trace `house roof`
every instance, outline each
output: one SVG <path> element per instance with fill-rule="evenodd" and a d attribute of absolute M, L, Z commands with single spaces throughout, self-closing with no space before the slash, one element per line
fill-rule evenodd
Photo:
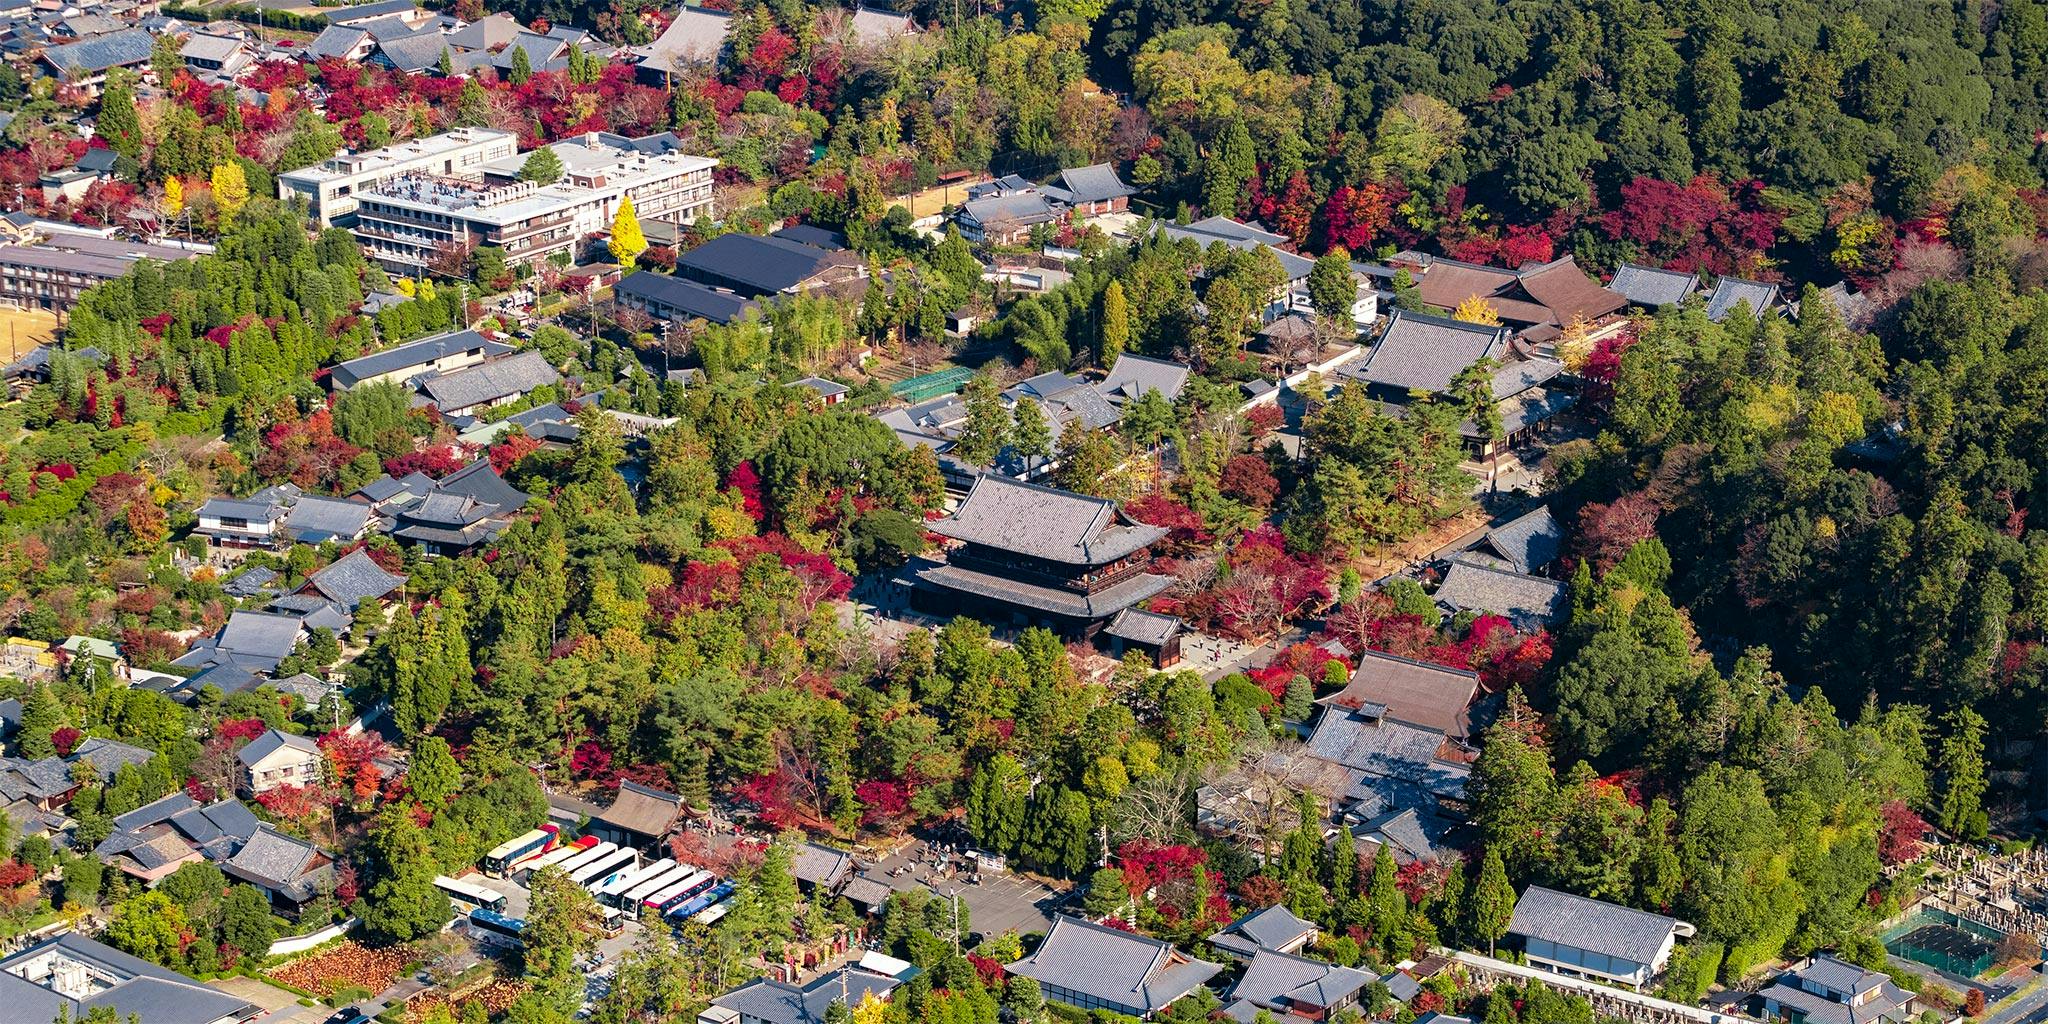
<path fill-rule="evenodd" d="M 1097 566 L 1125 557 L 1164 537 L 1167 530 L 1126 520 L 1115 501 L 985 474 L 977 480 L 951 517 L 928 524 L 930 529 L 942 536 L 1064 564 Z"/>
<path fill-rule="evenodd" d="M 1364 363 L 1354 370 L 1347 367 L 1342 373 L 1370 383 L 1407 391 L 1447 392 L 1458 374 L 1482 358 L 1501 359 L 1509 350 L 1510 329 L 1504 327 L 1488 326 L 1396 309 L 1383 334 Z"/>
<path fill-rule="evenodd" d="M 714 1005 L 738 1012 L 745 1019 L 753 1019 L 768 1024 L 822 1024 L 831 1005 L 837 1003 L 849 1007 L 857 1007 L 871 995 L 884 1000 L 900 983 L 897 978 L 848 964 L 801 987 L 767 979 L 758 979 L 713 999 Z"/>
<path fill-rule="evenodd" d="M 1147 1013 L 1160 1010 L 1218 974 L 1222 966 L 1191 957 L 1169 943 L 1059 914 L 1035 952 L 1006 966 L 1006 970 L 1112 1006 L 1134 1008 Z"/>
<path fill-rule="evenodd" d="M 345 389 L 367 379 L 425 365 L 459 352 L 487 348 L 492 343 L 477 331 L 463 330 L 434 336 L 407 343 L 337 364 L 330 373 L 336 387 Z"/>
<path fill-rule="evenodd" d="M 437 29 L 427 28 L 401 36 L 381 39 L 377 44 L 376 53 L 393 68 L 399 71 L 417 73 L 438 67 L 441 55 L 451 51 L 446 38 Z"/>
<path fill-rule="evenodd" d="M 1457 554 L 1457 559 L 1527 575 L 1546 567 L 1560 555 L 1563 544 L 1563 529 L 1547 504 L 1489 530 L 1470 548 Z"/>
<path fill-rule="evenodd" d="M 758 305 L 756 300 L 727 292 L 714 290 L 697 283 L 672 276 L 648 271 L 636 271 L 621 280 L 614 288 L 614 295 L 627 296 L 675 309 L 690 317 L 700 318 L 715 324 L 730 324 Z"/>
<path fill-rule="evenodd" d="M 987 229 L 1013 229 L 1051 222 L 1059 217 L 1060 213 L 1045 194 L 1035 191 L 994 195 L 968 200 L 962 207 L 963 214 Z"/>
<path fill-rule="evenodd" d="M 330 24 L 343 24 L 414 11 L 418 8 L 413 0 L 373 0 L 373 2 L 331 9 L 322 12 Z"/>
<path fill-rule="evenodd" d="M 691 65 L 715 60 L 722 50 L 731 27 L 731 14 L 706 8 L 683 5 L 660 36 L 641 50 L 644 56 L 643 65 L 662 71 L 679 71 Z"/>
<path fill-rule="evenodd" d="M 910 15 L 896 12 L 877 9 L 862 5 L 857 8 L 848 20 L 848 32 L 856 43 L 882 43 L 895 38 L 917 35 L 919 31 Z"/>
<path fill-rule="evenodd" d="M 307 46 L 306 54 L 315 60 L 323 58 L 345 58 L 351 51 L 369 38 L 368 33 L 357 27 L 330 23 Z"/>
<path fill-rule="evenodd" d="M 1448 310 L 1475 296 L 1487 299 L 1502 319 L 1524 324 L 1562 326 L 1576 318 L 1590 320 L 1621 308 L 1628 300 L 1587 276 L 1569 255 L 1548 263 L 1529 265 L 1515 271 L 1440 257 L 1433 261 L 1417 286 L 1424 303 Z"/>
<path fill-rule="evenodd" d="M 350 540 L 360 535 L 366 527 L 373 511 L 368 504 L 344 499 L 307 496 L 296 501 L 284 520 L 284 527 L 295 541 L 313 544 L 328 540 Z"/>
<path fill-rule="evenodd" d="M 227 519 L 239 519 L 250 522 L 268 522 L 279 518 L 286 510 L 281 506 L 268 502 L 245 499 L 221 498 L 209 498 L 194 511 L 197 516 Z"/>
<path fill-rule="evenodd" d="M 326 857 L 313 844 L 285 835 L 266 825 L 259 828 L 230 859 L 221 864 L 222 870 L 232 877 L 251 882 L 296 902 L 302 902 L 314 896 L 314 882 L 332 869 Z"/>
<path fill-rule="evenodd" d="M 311 576 L 308 581 L 323 596 L 349 610 L 359 607 L 363 602 L 380 598 L 402 586 L 406 581 L 406 577 L 385 571 L 365 550 L 358 548 Z"/>
<path fill-rule="evenodd" d="M 825 378 L 814 376 L 807 376 L 790 382 L 790 386 L 807 388 L 822 397 L 827 398 L 847 394 L 851 390 L 845 385 Z"/>
<path fill-rule="evenodd" d="M 605 824 L 627 831 L 657 839 L 667 834 L 684 811 L 684 802 L 680 796 L 627 781 L 621 782 L 619 792 L 613 803 L 597 820 Z"/>
<path fill-rule="evenodd" d="M 1265 246 L 1275 255 L 1287 280 L 1304 279 L 1313 268 L 1313 261 L 1279 247 L 1289 242 L 1288 238 L 1251 225 L 1218 216 L 1212 216 L 1187 225 L 1165 224 L 1161 228 L 1170 238 L 1190 240 L 1205 248 L 1211 244 L 1220 242 L 1231 248 L 1249 251 Z"/>
<path fill-rule="evenodd" d="M 287 733 L 271 728 L 241 748 L 237 755 L 239 761 L 245 766 L 254 767 L 273 754 L 288 749 L 309 757 L 319 757 L 319 748 L 315 742 L 303 736 Z"/>
<path fill-rule="evenodd" d="M 1608 955 L 1636 964 L 1653 965 L 1663 946 L 1681 924 L 1672 918 L 1533 885 L 1524 892 L 1516 904 L 1507 934 L 1544 940 L 1570 948 Z"/>
<path fill-rule="evenodd" d="M 1181 631 L 1183 623 L 1179 617 L 1131 608 L 1126 608 L 1115 615 L 1104 629 L 1107 634 L 1129 641 L 1157 647 L 1165 644 Z"/>
<path fill-rule="evenodd" d="M 210 1024 L 259 1016 L 262 1010 L 238 998 L 74 932 L 65 932 L 0 961 L 0 999 L 13 1019 L 28 1021 L 53 1020 L 65 1009 L 73 1020 L 82 1020 L 95 1009 L 108 1008 L 123 1021 L 132 1015 L 152 1024 Z M 53 973 L 79 965 L 108 984 L 80 1000 L 63 995 L 51 985 Z"/>
<path fill-rule="evenodd" d="M 515 354 L 490 359 L 478 365 L 427 379 L 420 386 L 430 403 L 443 410 L 463 409 L 525 394 L 536 388 L 560 382 L 560 375 L 540 351 L 529 349 Z"/>
<path fill-rule="evenodd" d="M 1169 402 L 1176 400 L 1192 371 L 1188 365 L 1168 360 L 1128 354 L 1118 356 L 1105 378 L 1097 387 L 1100 393 L 1112 403 L 1120 404 L 1139 399 L 1146 391 L 1157 391 Z"/>
<path fill-rule="evenodd" d="M 76 162 L 74 166 L 77 170 L 99 174 L 110 172 L 115 168 L 119 154 L 110 148 L 96 147 L 87 150 Z"/>
<path fill-rule="evenodd" d="M 1718 281 L 1708 301 L 1707 314 L 1709 320 L 1719 322 L 1726 318 L 1738 303 L 1747 302 L 1753 317 L 1760 320 L 1776 303 L 1779 295 L 1779 285 L 1722 276 Z"/>
<path fill-rule="evenodd" d="M 1456 740 L 1465 740 L 1470 728 L 1468 708 L 1477 694 L 1479 678 L 1476 673 L 1403 658 L 1369 649 L 1359 655 L 1359 665 L 1344 689 L 1319 699 L 1316 703 L 1353 711 L 1373 704 L 1382 710 L 1381 715 L 1436 731 Z"/>
<path fill-rule="evenodd" d="M 1651 267 L 1632 263 L 1623 263 L 1616 271 L 1608 285 L 1609 289 L 1623 296 L 1632 305 L 1651 308 L 1678 304 L 1698 288 L 1697 274 Z"/>
<path fill-rule="evenodd" d="M 142 63 L 151 57 L 155 35 L 144 29 L 135 28 L 44 50 L 43 58 L 63 75 L 94 75 L 115 67 Z"/>
<path fill-rule="evenodd" d="M 302 629 L 302 622 L 294 617 L 247 611 L 238 611 L 231 614 L 219 635 L 219 649 L 230 654 L 281 660 L 292 653 Z"/>
<path fill-rule="evenodd" d="M 1325 1009 L 1344 1001 L 1377 979 L 1370 973 L 1265 948 L 1258 950 L 1231 992 L 1232 1000 L 1247 1000 L 1270 1009 L 1291 1010 L 1297 1007 L 1305 1011 Z"/>
<path fill-rule="evenodd" d="M 1371 776 L 1411 783 L 1435 797 L 1461 798 L 1471 771 L 1464 765 L 1438 759 L 1447 739 L 1445 733 L 1387 718 L 1376 718 L 1337 707 L 1325 707 L 1305 747 L 1310 754 Z"/>
<path fill-rule="evenodd" d="M 530 497 L 505 482 L 487 457 L 473 462 L 438 482 L 433 493 L 458 495 L 495 506 L 500 514 L 507 514 L 524 506 Z"/>
<path fill-rule="evenodd" d="M 1454 560 L 1434 596 L 1437 602 L 1459 611 L 1491 612 L 1509 618 L 1518 630 L 1533 632 L 1554 622 L 1563 612 L 1566 601 L 1565 585 L 1559 582 Z"/>
<path fill-rule="evenodd" d="M 1411 806 L 1383 812 L 1351 829 L 1352 836 L 1362 855 L 1366 855 L 1366 845 L 1387 845 L 1397 864 L 1404 865 L 1417 862 L 1431 863 L 1440 861 L 1447 847 L 1446 838 L 1451 830 L 1450 825 L 1435 814 L 1425 815 L 1420 808 Z"/>
<path fill-rule="evenodd" d="M 1209 938 L 1211 944 L 1241 956 L 1250 957 L 1262 949 L 1276 949 L 1291 944 L 1316 931 L 1317 927 L 1293 914 L 1286 907 L 1276 904 L 1241 916 Z M 1233 998 L 1241 998 L 1234 989 Z"/>
<path fill-rule="evenodd" d="M 1890 980 L 1887 974 L 1844 961 L 1835 956 L 1823 953 L 1815 956 L 1805 963 L 1795 967 L 1789 974 L 1834 992 L 1857 995 L 1879 987 Z"/>
<path fill-rule="evenodd" d="M 820 888 L 831 889 L 838 885 L 854 867 L 853 858 L 846 851 L 831 849 L 807 842 L 797 846 L 791 866 L 791 874 L 798 880 Z"/>
<path fill-rule="evenodd" d="M 96 772 L 103 781 L 111 781 L 120 768 L 127 765 L 142 766 L 158 756 L 156 751 L 109 739 L 94 737 L 85 740 L 63 759 L 68 766 L 74 766 L 83 761 L 90 761 Z"/>
<path fill-rule="evenodd" d="M 223 583 L 223 591 L 231 596 L 243 598 L 256 596 L 278 579 L 278 572 L 266 567 L 254 566 Z"/>
<path fill-rule="evenodd" d="M 1059 175 L 1057 188 L 1048 187 L 1048 193 L 1071 204 L 1101 202 L 1134 194 L 1135 190 L 1121 181 L 1111 163 L 1102 163 L 1077 168 L 1063 169 Z"/>
<path fill-rule="evenodd" d="M 188 36 L 179 54 L 187 60 L 204 60 L 223 62 L 244 51 L 247 46 L 241 39 L 197 32 Z"/>
<path fill-rule="evenodd" d="M 1064 588 L 1040 585 L 948 564 L 930 564 L 922 566 L 913 561 L 912 575 L 921 582 L 953 591 L 1021 606 L 1050 615 L 1089 621 L 1107 618 L 1165 591 L 1174 583 L 1171 577 L 1159 574 L 1143 573 L 1132 576 L 1101 590 L 1083 594 Z M 995 474 L 987 474 L 979 479 L 991 478 Z"/>
<path fill-rule="evenodd" d="M 500 11 L 488 15 L 448 34 L 445 39 L 450 47 L 468 50 L 486 50 L 508 44 L 524 30 L 516 18 L 505 12 Z"/>
<path fill-rule="evenodd" d="M 809 245 L 772 236 L 733 233 L 719 236 L 679 256 L 676 267 L 679 274 L 708 276 L 715 281 L 729 281 L 765 295 L 793 289 L 840 261 L 841 256 Z"/>

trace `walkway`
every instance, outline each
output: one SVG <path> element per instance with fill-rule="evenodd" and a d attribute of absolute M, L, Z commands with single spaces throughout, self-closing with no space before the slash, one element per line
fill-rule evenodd
<path fill-rule="evenodd" d="M 1646 1024 L 1755 1024 L 1754 1018 L 1686 1005 L 1585 980 L 1539 970 L 1464 951 L 1437 950 L 1467 966 L 1482 987 L 1489 987 L 1502 978 L 1510 978 L 1521 984 L 1534 979 L 1553 989 L 1585 997 L 1592 1003 L 1596 1016 L 1611 1016 Z"/>

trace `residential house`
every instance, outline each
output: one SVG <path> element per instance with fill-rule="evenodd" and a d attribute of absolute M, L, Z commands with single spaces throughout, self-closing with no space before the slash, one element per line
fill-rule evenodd
<path fill-rule="evenodd" d="M 0 960 L 0 1000 L 13 1020 L 42 1022 L 61 1018 L 82 1022 L 97 1012 L 122 1020 L 135 1017 L 153 1024 L 239 1024 L 263 1015 L 263 1009 L 232 995 L 69 930 Z"/>
<path fill-rule="evenodd" d="M 1468 611 L 1505 616 L 1519 630 L 1532 633 L 1555 623 L 1563 614 L 1567 604 L 1566 585 L 1556 581 L 1454 559 L 1434 595 L 1436 602 L 1453 613 Z"/>
<path fill-rule="evenodd" d="M 111 149 L 96 146 L 85 151 L 70 169 L 49 171 L 39 176 L 38 182 L 46 204 L 64 200 L 75 203 L 83 199 L 94 185 L 114 179 L 119 155 Z"/>
<path fill-rule="evenodd" d="M 203 81 L 231 82 L 256 61 L 256 53 L 248 42 L 239 36 L 194 32 L 186 38 L 180 53 L 188 69 Z"/>
<path fill-rule="evenodd" d="M 401 383 L 419 376 L 445 374 L 480 364 L 490 357 L 513 352 L 512 347 L 472 330 L 460 330 L 409 342 L 337 364 L 329 372 L 329 383 L 334 391 L 347 391 L 367 383 L 388 382 Z"/>
<path fill-rule="evenodd" d="M 1669 270 L 1624 262 L 1615 272 L 1608 285 L 1608 289 L 1622 296 L 1629 305 L 1651 310 L 1679 304 L 1698 290 L 1697 274 L 1689 272 Z"/>
<path fill-rule="evenodd" d="M 1439 257 L 1430 262 L 1417 287 L 1422 301 L 1447 312 L 1474 298 L 1483 300 L 1504 323 L 1512 326 L 1524 340 L 1537 345 L 1557 340 L 1568 325 L 1595 326 L 1628 303 L 1622 295 L 1599 284 L 1576 265 L 1574 258 L 1568 255 L 1552 261 L 1509 270 Z"/>
<path fill-rule="evenodd" d="M 654 42 L 635 49 L 640 58 L 637 67 L 642 77 L 666 85 L 677 75 L 714 63 L 724 51 L 733 16 L 728 12 L 686 4 L 679 8 L 668 26 Z"/>
<path fill-rule="evenodd" d="M 231 878 L 254 885 L 269 897 L 273 909 L 295 920 L 305 906 L 326 891 L 331 891 L 334 880 L 333 858 L 311 843 L 285 835 L 264 824 L 232 856 L 220 864 L 222 871 Z"/>
<path fill-rule="evenodd" d="M 1779 298 L 1779 285 L 1729 277 L 1722 277 L 1717 282 L 1707 301 L 1707 318 L 1714 322 L 1721 322 L 1734 312 L 1737 306 L 1745 303 L 1753 319 L 1760 320 L 1777 305 Z"/>
<path fill-rule="evenodd" d="M 405 585 L 407 577 L 384 570 L 366 550 L 358 548 L 311 575 L 307 584 L 320 596 L 352 614 L 364 604 L 385 597 Z"/>
<path fill-rule="evenodd" d="M 791 382 L 789 386 L 803 388 L 815 394 L 823 405 L 827 407 L 837 405 L 845 401 L 851 390 L 845 385 L 825 378 L 814 376 L 807 376 Z"/>
<path fill-rule="evenodd" d="M 527 349 L 514 354 L 492 358 L 472 367 L 426 377 L 418 382 L 414 405 L 432 408 L 445 417 L 470 416 L 483 410 L 515 402 L 538 388 L 558 384 L 562 377 L 539 350 Z"/>
<path fill-rule="evenodd" d="M 590 833 L 622 846 L 644 851 L 661 847 L 683 819 L 687 807 L 680 796 L 628 781 L 620 783 L 618 794 L 609 808 L 591 822 Z"/>
<path fill-rule="evenodd" d="M 414 472 L 402 478 L 394 478 L 385 474 L 365 485 L 350 497 L 367 500 L 379 516 L 391 516 L 401 509 L 417 502 L 436 487 L 436 481 L 420 472 Z"/>
<path fill-rule="evenodd" d="M 774 235 L 762 236 L 736 233 L 721 235 L 678 256 L 675 276 L 750 299 L 820 290 L 865 280 L 866 266 L 855 252 L 826 249 Z"/>
<path fill-rule="evenodd" d="M 1678 938 L 1693 935 L 1693 927 L 1676 919 L 1532 885 L 1518 899 L 1507 932 L 1507 938 L 1524 952 L 1530 966 L 1562 974 L 1596 979 L 1640 989 L 1664 969 Z"/>
<path fill-rule="evenodd" d="M 1358 857 L 1368 860 L 1376 859 L 1381 848 L 1387 849 L 1397 865 L 1448 863 L 1456 854 L 1456 836 L 1462 825 L 1429 808 L 1412 806 L 1387 811 L 1349 828 L 1349 837 Z"/>
<path fill-rule="evenodd" d="M 1516 342 L 1510 329 L 1397 309 L 1364 362 L 1348 364 L 1338 371 L 1339 377 L 1364 384 L 1372 397 L 1397 408 L 1409 404 L 1417 393 L 1449 395 L 1460 375 L 1482 359 L 1494 361 L 1491 391 L 1501 423 L 1498 436 L 1480 437 L 1477 426 L 1468 421 L 1460 426 L 1467 443 L 1479 457 L 1486 458 L 1522 442 L 1540 426 L 1576 403 L 1575 396 L 1548 386 L 1564 372 L 1561 362 L 1534 354 L 1526 345 Z"/>
<path fill-rule="evenodd" d="M 302 52 L 307 61 L 315 62 L 325 59 L 333 59 L 359 65 L 369 57 L 378 42 L 366 30 L 354 25 L 330 24 L 312 39 Z"/>
<path fill-rule="evenodd" d="M 282 522 L 282 532 L 290 542 L 315 545 L 330 541 L 346 543 L 361 539 L 368 529 L 375 510 L 366 502 L 307 495 L 300 497 L 292 506 Z"/>
<path fill-rule="evenodd" d="M 701 320 L 718 325 L 731 324 L 759 307 L 758 300 L 728 291 L 721 291 L 670 275 L 642 270 L 627 275 L 614 288 L 613 297 L 622 304 L 635 308 L 660 321 L 677 322 Z"/>
<path fill-rule="evenodd" d="M 1240 1024 L 1253 1024 L 1261 1010 L 1269 1012 L 1274 1019 L 1324 1021 L 1358 1005 L 1367 986 L 1378 980 L 1374 974 L 1272 949 L 1258 949 L 1231 991 L 1222 1013 Z"/>
<path fill-rule="evenodd" d="M 1120 355 L 1102 382 L 1096 386 L 1099 393 L 1111 404 L 1120 407 L 1137 400 L 1147 391 L 1157 392 L 1169 403 L 1176 401 L 1192 372 L 1191 367 L 1174 361 L 1126 353 Z"/>
<path fill-rule="evenodd" d="M 323 754 L 312 739 L 271 728 L 242 747 L 237 755 L 239 766 L 238 790 L 252 798 L 283 786 L 305 787 L 319 782 Z"/>
<path fill-rule="evenodd" d="M 1563 529 L 1546 504 L 1500 525 L 1488 528 L 1471 546 L 1450 556 L 1454 560 L 1526 575 L 1539 575 L 1556 561 L 1562 550 L 1564 537 Z"/>
<path fill-rule="evenodd" d="M 226 498 L 212 498 L 201 504 L 196 512 L 199 521 L 192 532 L 217 546 L 248 548 L 272 547 L 278 538 L 280 525 L 288 512 L 284 506 L 267 502 Z"/>
<path fill-rule="evenodd" d="M 217 634 L 197 640 L 189 651 L 172 663 L 180 667 L 203 668 L 231 664 L 253 672 L 267 673 L 292 654 L 307 631 L 302 620 L 293 616 L 251 611 L 234 611 Z"/>
<path fill-rule="evenodd" d="M 1222 954 L 1242 962 L 1250 962 L 1262 949 L 1287 954 L 1298 953 L 1315 939 L 1319 931 L 1316 925 L 1297 917 L 1284 906 L 1277 904 L 1244 914 L 1209 937 L 1208 943 Z"/>
<path fill-rule="evenodd" d="M 148 62 L 153 54 L 154 35 L 146 29 L 133 28 L 44 49 L 41 54 L 42 62 L 54 77 L 96 98 L 103 87 L 107 72 L 116 67 L 137 67 Z"/>
<path fill-rule="evenodd" d="M 247 806 L 230 797 L 203 806 L 182 790 L 114 818 L 112 833 L 93 850 L 101 861 L 150 886 L 187 864 L 205 860 L 224 860 L 255 834 L 260 822 Z"/>
<path fill-rule="evenodd" d="M 904 978 L 848 963 L 802 986 L 760 978 L 717 997 L 697 1015 L 697 1024 L 824 1024 L 834 1003 L 853 1010 L 872 1000 L 886 1002 Z"/>
<path fill-rule="evenodd" d="M 102 784 L 110 783 L 121 767 L 131 764 L 141 766 L 156 756 L 155 752 L 109 739 L 95 737 L 84 740 L 67 755 L 47 757 L 33 761 L 18 757 L 0 757 L 0 796 L 13 812 L 14 805 L 22 804 L 42 812 L 54 812 L 68 804 L 82 784 L 74 777 L 81 762 L 88 763 Z"/>
<path fill-rule="evenodd" d="M 1762 1015 L 1771 1020 L 1783 1019 L 1793 1024 L 1906 1024 L 1917 1017 L 1914 995 L 1894 984 L 1888 974 L 1852 964 L 1824 952 L 1795 963 L 1754 998 Z"/>
<path fill-rule="evenodd" d="M 911 570 L 913 606 L 936 615 L 973 614 L 990 622 L 1044 623 L 1071 636 L 1090 638 L 1117 614 L 1166 590 L 1170 578 L 1150 572 L 1153 546 L 1167 531 L 1127 519 L 1116 502 L 987 474 L 977 479 L 952 516 L 928 524 L 929 530 L 955 542 L 943 563 L 923 562 Z"/>
<path fill-rule="evenodd" d="M 1010 974 L 1037 979 L 1046 999 L 1087 1011 L 1103 1009 L 1147 1020 L 1220 973 L 1222 966 L 1189 956 L 1168 942 L 1059 914 L 1034 952 L 1005 967 Z"/>
<path fill-rule="evenodd" d="M 429 555 L 461 554 L 488 543 L 508 525 L 510 517 L 527 503 L 529 496 L 506 483 L 487 458 L 476 461 L 441 480 L 417 502 L 398 512 L 392 536 L 422 545 Z"/>
<path fill-rule="evenodd" d="M 1056 182 L 1045 187 L 1048 196 L 1084 217 L 1123 212 L 1128 208 L 1128 197 L 1137 191 L 1121 181 L 1112 164 L 1104 163 L 1077 168 L 1063 169 Z"/>

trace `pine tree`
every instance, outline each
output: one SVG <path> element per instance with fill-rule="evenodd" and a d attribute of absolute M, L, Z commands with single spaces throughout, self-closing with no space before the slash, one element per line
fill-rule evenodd
<path fill-rule="evenodd" d="M 1516 895 L 1508 879 L 1503 861 L 1497 850 L 1489 848 L 1484 858 L 1478 882 L 1471 895 L 1471 926 L 1475 934 L 1486 939 L 1490 956 L 1494 951 L 1495 942 L 1505 934 L 1513 913 Z"/>
<path fill-rule="evenodd" d="M 983 372 L 970 379 L 962 392 L 966 413 L 966 423 L 956 442 L 954 454 L 970 465 L 985 466 L 992 464 L 1010 442 L 1012 417 L 1005 405 L 992 377 Z"/>
<path fill-rule="evenodd" d="M 444 78 L 453 77 L 454 71 L 450 48 L 443 46 L 437 62 L 437 73 Z"/>
<path fill-rule="evenodd" d="M 1981 839 L 1987 831 L 1987 817 L 1980 804 L 1986 788 L 1983 748 L 1985 721 L 1974 709 L 1962 705 L 1948 716 L 1949 733 L 1941 745 L 1939 759 L 1944 785 L 1938 809 L 1938 825 L 1950 835 L 1966 839 Z"/>
<path fill-rule="evenodd" d="M 137 161 L 141 160 L 144 140 L 130 75 L 123 71 L 116 75 L 110 74 L 108 85 L 102 96 L 95 133 L 116 153 Z"/>
<path fill-rule="evenodd" d="M 507 73 L 507 80 L 514 86 L 522 85 L 532 78 L 533 71 L 528 54 L 523 46 L 514 46 L 511 65 Z"/>
<path fill-rule="evenodd" d="M 21 722 L 17 742 L 23 756 L 33 761 L 55 756 L 56 750 L 51 738 L 54 731 L 65 726 L 65 709 L 52 688 L 46 684 L 30 687 L 24 699 Z"/>
<path fill-rule="evenodd" d="M 1127 349 L 1131 339 L 1130 311 L 1123 287 L 1119 281 L 1113 280 L 1104 289 L 1102 301 L 1102 323 L 1099 360 L 1103 368 L 1110 368 Z"/>
<path fill-rule="evenodd" d="M 1020 456 L 1049 458 L 1052 453 L 1053 438 L 1047 419 L 1041 406 L 1034 400 L 1019 400 L 1012 409 L 1011 445 Z"/>
<path fill-rule="evenodd" d="M 212 170 L 211 183 L 215 203 L 223 218 L 231 218 L 251 197 L 245 174 L 240 164 L 232 159 L 216 165 Z"/>
<path fill-rule="evenodd" d="M 481 127 L 487 122 L 489 115 L 488 97 L 480 83 L 473 77 L 466 80 L 461 89 L 453 122 L 457 127 Z"/>
<path fill-rule="evenodd" d="M 616 262 L 622 266 L 629 266 L 648 246 L 634 210 L 630 196 L 621 197 L 620 205 L 612 224 L 608 247 Z"/>
<path fill-rule="evenodd" d="M 560 180 L 564 174 L 564 165 L 551 146 L 544 145 L 532 151 L 522 165 L 519 173 L 520 179 L 544 185 L 552 184 Z"/>

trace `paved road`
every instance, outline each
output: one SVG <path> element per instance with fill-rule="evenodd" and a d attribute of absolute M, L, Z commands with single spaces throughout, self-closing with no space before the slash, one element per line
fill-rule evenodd
<path fill-rule="evenodd" d="M 2035 975 L 2031 981 L 2022 983 L 2019 992 L 2005 1001 L 1993 1004 L 1986 1016 L 1980 1019 L 1979 1024 L 2032 1024 L 2048 1020 L 2048 983 L 2044 983 L 2037 972 L 2024 972 Z M 2023 972 L 2015 971 L 2008 973 L 2007 978 Z"/>

